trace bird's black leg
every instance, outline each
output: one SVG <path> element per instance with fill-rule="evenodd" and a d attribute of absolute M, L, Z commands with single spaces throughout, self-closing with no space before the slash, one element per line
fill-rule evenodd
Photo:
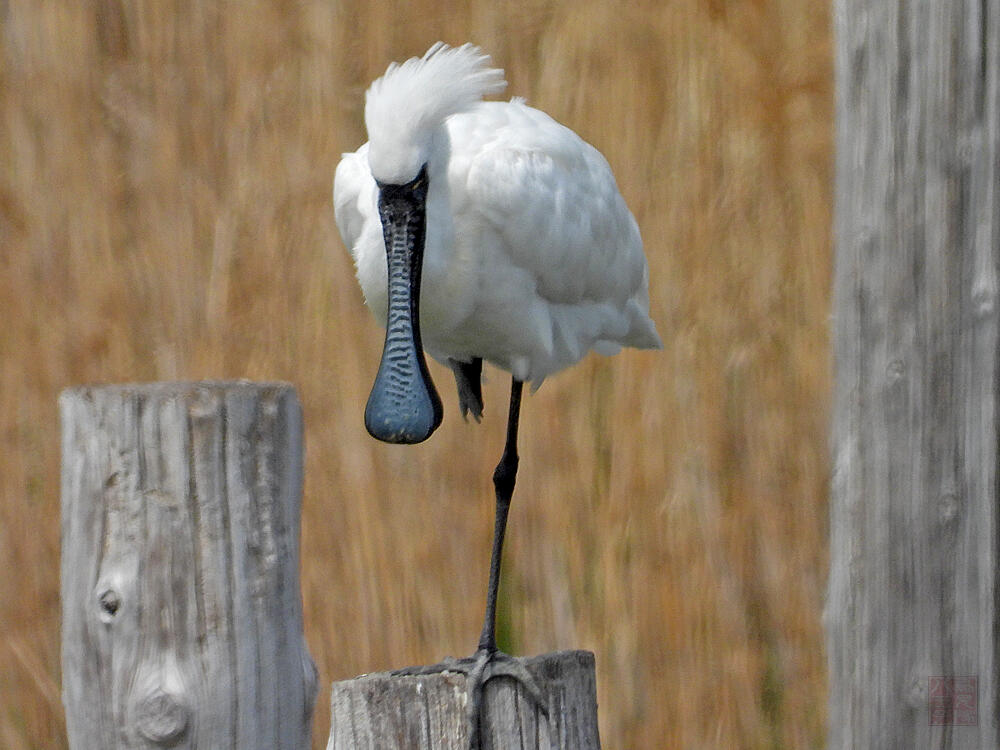
<path fill-rule="evenodd" d="M 486 682 L 495 677 L 506 676 L 520 682 L 546 716 L 547 706 L 533 678 L 520 662 L 498 650 L 496 640 L 496 615 L 503 544 L 509 508 L 514 489 L 518 463 L 517 436 L 523 382 L 512 378 L 509 413 L 505 449 L 493 475 L 496 498 L 496 515 L 484 622 L 477 650 L 472 658 L 468 678 L 469 703 L 467 707 L 471 747 L 475 750 L 480 746 L 480 730 L 483 693 Z"/>
<path fill-rule="evenodd" d="M 476 750 L 480 747 L 480 724 L 484 686 L 490 680 L 504 675 L 520 683 L 544 715 L 548 715 L 547 705 L 534 679 L 521 662 L 498 650 L 496 640 L 496 615 L 503 544 L 508 513 L 514 488 L 518 464 L 517 439 L 520 406 L 523 383 L 513 378 L 505 449 L 493 475 L 496 498 L 496 515 L 484 622 L 477 650 L 471 657 L 460 659 L 449 658 L 437 665 L 399 670 L 393 674 L 404 675 L 431 674 L 444 671 L 456 671 L 467 675 L 469 700 L 467 710 L 471 749 Z"/>
<path fill-rule="evenodd" d="M 517 452 L 517 437 L 521 397 L 523 382 L 512 378 L 510 402 L 506 441 L 503 454 L 494 472 L 493 479 L 496 496 L 496 507 L 495 524 L 484 623 L 479 643 L 478 650 L 492 653 L 498 651 L 495 636 L 496 618 L 496 611 L 503 544 L 508 514 L 515 484 L 519 458 Z"/>

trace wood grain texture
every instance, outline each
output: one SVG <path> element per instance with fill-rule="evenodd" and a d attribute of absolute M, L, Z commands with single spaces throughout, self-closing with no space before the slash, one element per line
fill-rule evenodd
<path fill-rule="evenodd" d="M 331 730 L 327 750 L 468 750 L 470 742 L 465 715 L 467 696 L 465 675 L 445 672 L 419 676 L 394 676 L 388 673 L 365 675 L 352 680 L 333 683 L 331 701 Z M 483 723 L 482 750 L 599 750 L 594 654 L 584 651 L 565 651 L 521 659 L 548 701 L 549 718 L 544 717 L 518 684 L 507 678 L 497 678 L 486 684 Z"/>
<path fill-rule="evenodd" d="M 171 747 L 300 750 L 308 747 L 318 675 L 304 643 L 298 570 L 302 471 L 302 414 L 294 390 L 287 385 L 240 382 L 204 382 L 74 388 L 62 393 L 62 521 L 63 693 L 70 747 L 78 749 Z"/>
<path fill-rule="evenodd" d="M 831 510 L 831 565 L 826 613 L 830 674 L 829 746 L 831 750 L 863 748 L 998 748 L 998 632 L 999 628 L 997 420 L 998 354 L 997 272 L 1000 235 L 1000 1 L 960 0 L 950 3 L 859 0 L 836 0 L 836 175 L 834 333 L 836 363 Z M 978 716 L 975 725 L 937 724 L 929 709 L 930 677 L 975 676 L 978 682 Z"/>

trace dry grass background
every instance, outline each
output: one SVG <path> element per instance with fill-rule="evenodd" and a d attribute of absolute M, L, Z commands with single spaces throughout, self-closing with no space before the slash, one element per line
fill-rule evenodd
<path fill-rule="evenodd" d="M 334 226 L 329 187 L 339 154 L 363 142 L 363 90 L 391 61 L 422 52 L 435 40 L 478 42 L 507 70 L 510 89 L 579 131 L 606 154 L 642 229 L 651 268 L 652 312 L 666 343 L 665 351 L 592 358 L 551 380 L 524 404 L 520 479 L 511 515 L 502 618 L 505 645 L 519 654 L 582 646 L 597 652 L 602 736 L 606 748 L 808 748 L 822 745 L 825 725 L 825 661 L 819 617 L 825 582 L 831 106 L 831 70 L 827 2 L 816 0 L 678 0 L 642 3 L 281 1 L 0 1 L 0 747 L 65 748 L 60 697 L 58 579 L 59 519 L 57 392 L 79 382 L 221 377 L 289 380 L 298 387 L 306 418 L 307 459 L 302 553 L 307 636 L 323 681 L 472 651 L 478 633 L 492 521 L 491 471 L 502 445 L 507 379 L 493 370 L 486 386 L 487 417 L 480 427 L 460 421 L 447 371 L 431 365 L 446 405 L 446 422 L 431 442 L 413 448 L 387 447 L 366 437 L 361 416 L 383 337 L 364 308 Z M 313 747 L 321 748 L 328 729 L 328 689 L 319 695 Z"/>

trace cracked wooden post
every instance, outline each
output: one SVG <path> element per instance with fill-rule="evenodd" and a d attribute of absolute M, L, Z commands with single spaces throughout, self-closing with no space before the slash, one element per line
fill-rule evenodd
<path fill-rule="evenodd" d="M 63 694 L 71 749 L 164 747 L 304 750 L 309 747 L 317 674 L 304 640 L 298 569 L 302 470 L 302 414 L 295 392 L 289 385 L 240 382 L 202 382 L 72 388 L 62 393 L 62 638 Z"/>
<path fill-rule="evenodd" d="M 465 715 L 467 696 L 465 675 L 446 672 L 419 676 L 394 676 L 389 673 L 372 674 L 333 684 L 331 699 L 331 729 L 327 750 L 469 750 L 470 742 Z M 549 719 L 544 717 L 521 687 L 508 678 L 498 677 L 486 684 L 481 750 L 599 750 L 594 655 L 585 651 L 566 651 L 520 659 L 534 678 L 548 704 Z"/>

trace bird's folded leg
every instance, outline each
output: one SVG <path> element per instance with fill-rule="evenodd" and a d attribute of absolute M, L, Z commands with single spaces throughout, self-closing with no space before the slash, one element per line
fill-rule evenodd
<path fill-rule="evenodd" d="M 475 356 L 470 362 L 462 362 L 450 358 L 448 362 L 454 374 L 456 381 L 460 409 L 463 419 L 467 419 L 467 415 L 471 412 L 477 423 L 481 421 L 483 410 L 483 405 L 481 385 L 482 359 Z"/>

